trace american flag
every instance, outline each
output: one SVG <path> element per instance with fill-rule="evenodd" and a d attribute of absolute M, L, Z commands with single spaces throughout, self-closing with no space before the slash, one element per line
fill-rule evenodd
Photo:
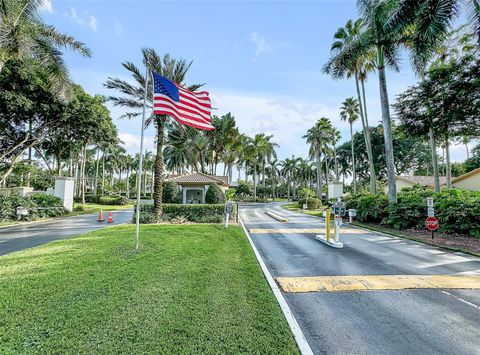
<path fill-rule="evenodd" d="M 204 91 L 198 92 L 192 92 L 185 89 L 175 83 L 152 71 L 154 81 L 153 98 L 154 114 L 168 115 L 174 117 L 179 123 L 202 130 L 213 130 L 216 128 L 211 125 L 210 112 L 211 114 L 211 104 L 208 92 Z"/>

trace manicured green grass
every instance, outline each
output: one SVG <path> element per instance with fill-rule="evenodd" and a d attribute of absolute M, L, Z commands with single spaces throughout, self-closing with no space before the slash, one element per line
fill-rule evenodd
<path fill-rule="evenodd" d="M 115 211 L 133 208 L 133 205 L 103 205 L 92 203 L 84 203 L 86 204 L 79 203 L 75 203 L 74 206 L 74 211 L 68 215 L 77 215 L 81 214 L 98 213 L 102 208 L 104 212 L 107 211 Z M 80 207 L 84 209 L 81 211 L 75 211 L 75 207 Z"/>
<path fill-rule="evenodd" d="M 134 225 L 108 228 L 70 239 L 0 257 L 0 354 L 29 353 L 124 353 L 132 354 L 151 353 L 267 353 L 298 353 L 296 345 L 282 313 L 263 276 L 249 244 L 241 228 L 234 226 L 227 229 L 219 225 L 142 225 L 140 250 L 134 251 Z"/>
<path fill-rule="evenodd" d="M 293 202 L 293 203 L 286 204 L 281 206 L 283 208 L 290 211 L 298 212 L 307 214 L 318 217 L 322 217 L 323 210 L 304 210 L 300 208 L 297 202 Z"/>

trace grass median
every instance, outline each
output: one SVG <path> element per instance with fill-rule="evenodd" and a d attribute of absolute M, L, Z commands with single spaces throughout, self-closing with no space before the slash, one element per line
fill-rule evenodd
<path fill-rule="evenodd" d="M 250 246 L 241 228 L 235 226 L 228 229 L 218 225 L 142 225 L 140 250 L 134 251 L 134 225 L 109 228 L 0 257 L 0 353 L 287 353 L 298 353 L 294 340 L 282 313 L 260 270 Z"/>

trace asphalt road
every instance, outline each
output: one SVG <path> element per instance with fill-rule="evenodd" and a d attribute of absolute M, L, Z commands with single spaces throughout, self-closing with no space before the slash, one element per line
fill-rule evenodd
<path fill-rule="evenodd" d="M 291 293 L 283 293 L 314 353 L 322 354 L 480 354 L 480 290 L 438 289 L 405 290 Z M 274 278 L 289 276 L 378 275 L 480 275 L 480 259 L 459 253 L 453 254 L 427 245 L 373 233 L 360 229 L 348 228 L 348 234 L 341 235 L 341 240 L 344 244 L 344 249 L 334 249 L 316 241 L 314 233 L 251 233 L 251 237 Z M 243 206 L 240 213 L 242 219 L 248 229 L 324 228 L 320 218 L 285 211 L 276 204 Z M 290 219 L 287 223 L 278 222 L 264 214 L 266 208 Z"/>
<path fill-rule="evenodd" d="M 33 247 L 57 240 L 64 239 L 105 227 L 129 222 L 132 220 L 133 210 L 129 209 L 130 210 L 113 211 L 113 223 L 108 224 L 106 221 L 101 223 L 97 222 L 98 215 L 94 214 L 82 215 L 62 218 L 53 220 L 49 222 L 41 222 L 14 226 L 10 227 L 0 228 L 0 256 L 13 252 Z"/>

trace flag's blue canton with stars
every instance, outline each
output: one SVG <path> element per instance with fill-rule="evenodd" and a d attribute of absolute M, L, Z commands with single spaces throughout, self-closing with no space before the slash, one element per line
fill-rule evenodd
<path fill-rule="evenodd" d="M 179 91 L 175 84 L 169 80 L 161 76 L 154 72 L 153 71 L 154 85 L 154 93 L 156 93 L 166 95 L 172 99 L 173 101 L 178 102 L 179 100 Z"/>
<path fill-rule="evenodd" d="M 210 113 L 211 115 L 211 104 L 208 92 L 204 91 L 198 92 L 192 92 L 185 89 L 179 85 L 154 72 L 153 73 L 153 98 L 154 114 L 167 115 L 173 117 L 181 124 L 203 130 L 212 130 L 216 128 L 211 125 Z"/>

